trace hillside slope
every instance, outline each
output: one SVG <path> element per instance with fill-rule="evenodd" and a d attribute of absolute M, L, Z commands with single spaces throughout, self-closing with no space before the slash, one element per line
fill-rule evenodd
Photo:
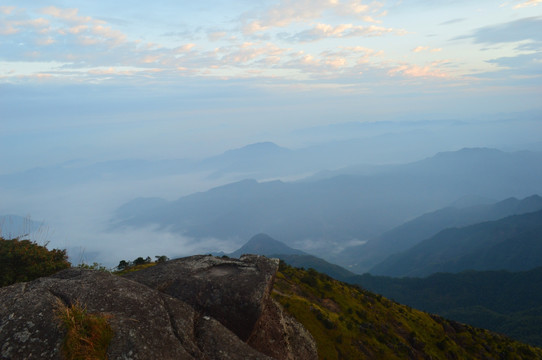
<path fill-rule="evenodd" d="M 452 319 L 506 334 L 512 338 L 542 347 L 542 267 L 531 270 L 523 272 L 489 271 L 482 272 L 470 271 L 457 274 L 442 273 L 432 275 L 426 278 L 394 278 L 374 276 L 367 274 L 357 276 L 346 281 L 360 285 L 365 288 L 407 305 Z"/>
<path fill-rule="evenodd" d="M 286 310 L 308 329 L 317 343 L 319 359 L 506 359 L 542 359 L 542 349 L 536 348 L 510 340 L 504 336 L 451 321 L 401 305 L 357 287 L 340 282 L 313 270 L 306 271 L 293 268 L 282 263 L 276 277 L 273 294 Z"/>

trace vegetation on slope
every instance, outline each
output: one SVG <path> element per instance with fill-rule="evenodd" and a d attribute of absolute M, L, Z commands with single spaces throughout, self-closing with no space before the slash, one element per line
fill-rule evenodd
<path fill-rule="evenodd" d="M 115 275 L 123 275 L 132 272 L 144 269 L 169 260 L 168 256 L 162 255 L 160 256 L 155 256 L 156 260 L 154 263 L 148 255 L 145 259 L 143 257 L 139 257 L 132 261 L 121 260 L 116 268 Z"/>
<path fill-rule="evenodd" d="M 39 245 L 31 240 L 22 240 L 18 238 L 10 239 L 5 239 L 0 236 L 0 286 L 5 286 L 13 284 L 17 282 L 24 282 L 33 280 L 39 277 L 48 276 L 71 266 L 67 258 L 66 251 L 57 249 L 49 250 L 44 246 Z"/>
<path fill-rule="evenodd" d="M 280 270 L 277 275 L 273 295 L 282 305 L 291 314 L 309 330 L 317 343 L 320 359 L 466 359 L 542 359 L 542 350 L 512 340 L 504 336 L 451 321 L 401 305 L 352 285 L 337 281 L 312 269 L 307 271 L 293 268 L 281 262 Z"/>
<path fill-rule="evenodd" d="M 518 340 L 542 347 L 542 267 L 523 272 L 489 271 L 482 272 L 470 271 L 457 274 L 439 273 L 426 278 L 400 278 L 378 277 L 367 274 L 353 277 L 347 280 L 402 303 L 426 311 L 438 314 L 452 319 L 506 334 Z"/>

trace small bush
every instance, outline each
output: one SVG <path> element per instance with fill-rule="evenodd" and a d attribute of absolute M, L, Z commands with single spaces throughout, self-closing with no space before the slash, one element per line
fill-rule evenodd
<path fill-rule="evenodd" d="M 81 263 L 77 265 L 77 268 L 89 270 L 93 270 L 106 272 L 110 272 L 110 270 L 102 264 L 95 262 L 93 264 Z"/>
<path fill-rule="evenodd" d="M 18 238 L 10 239 L 4 239 L 0 237 L 0 286 L 5 286 L 13 284 L 17 282 L 24 282 L 33 280 L 39 277 L 48 276 L 71 266 L 67 259 L 66 251 L 57 249 L 49 250 L 44 246 L 41 246 L 30 240 L 22 240 Z"/>
<path fill-rule="evenodd" d="M 111 316 L 100 316 L 88 313 L 86 307 L 82 306 L 79 302 L 77 302 L 69 307 L 59 303 L 57 310 L 57 315 L 66 331 L 66 334 L 62 346 L 62 353 L 65 359 L 70 360 L 98 360 L 107 359 L 107 350 L 113 335 L 113 331 L 107 321 Z"/>

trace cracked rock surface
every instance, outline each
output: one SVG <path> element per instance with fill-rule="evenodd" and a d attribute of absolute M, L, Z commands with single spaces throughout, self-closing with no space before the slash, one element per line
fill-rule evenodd
<path fill-rule="evenodd" d="M 89 313 L 111 315 L 109 322 L 115 334 L 108 349 L 109 359 L 271 359 L 252 348 L 213 318 L 201 315 L 185 302 L 131 280 L 102 272 L 77 269 L 67 269 L 53 276 L 0 288 L 0 359 L 61 359 L 60 347 L 65 333 L 55 315 L 55 310 L 59 303 L 72 304 L 78 301 L 86 306 Z"/>
<path fill-rule="evenodd" d="M 169 261 L 124 276 L 142 283 L 189 304 L 202 314 L 214 318 L 255 349 L 276 359 L 312 360 L 318 358 L 315 342 L 310 334 L 302 325 L 283 311 L 279 304 L 273 301 L 271 293 L 279 263 L 278 259 L 272 259 L 256 255 L 242 255 L 240 259 L 198 255 Z"/>
<path fill-rule="evenodd" d="M 255 255 L 246 255 L 238 259 L 199 255 L 174 260 L 138 271 L 126 274 L 125 277 L 136 281 L 186 302 L 202 313 L 215 318 L 245 341 L 250 337 L 256 323 L 260 317 L 270 296 L 275 276 L 279 264 L 278 260 Z"/>

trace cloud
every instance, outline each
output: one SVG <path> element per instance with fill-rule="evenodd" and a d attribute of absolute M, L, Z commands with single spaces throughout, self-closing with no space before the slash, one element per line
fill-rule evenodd
<path fill-rule="evenodd" d="M 455 18 L 441 23 L 438 25 L 449 25 L 458 23 L 462 22 L 466 20 L 466 18 Z"/>
<path fill-rule="evenodd" d="M 528 0 L 521 2 L 521 3 L 514 6 L 515 9 L 527 7 L 537 6 L 540 4 L 542 4 L 542 0 Z"/>
<path fill-rule="evenodd" d="M 532 54 L 524 54 L 513 57 L 503 57 L 487 61 L 504 69 L 501 70 L 501 76 L 515 76 L 519 77 L 524 76 L 531 76 L 540 77 L 542 74 L 542 53 L 536 53 Z"/>
<path fill-rule="evenodd" d="M 484 27 L 475 30 L 472 34 L 454 38 L 454 40 L 467 39 L 473 39 L 475 43 L 486 44 L 494 44 L 516 42 L 527 40 L 542 42 L 542 21 L 542 17 L 529 17 L 497 25 Z"/>
<path fill-rule="evenodd" d="M 0 6 L 0 14 L 3 14 L 8 15 L 12 13 L 15 8 L 15 6 Z"/>
<path fill-rule="evenodd" d="M 278 47 L 277 45 L 270 43 L 263 44 L 250 42 L 246 42 L 236 46 L 218 49 L 218 53 L 225 53 L 220 59 L 220 63 L 234 66 L 245 65 L 256 60 L 264 61 L 265 63 L 268 58 L 267 62 L 276 63 L 280 61 L 280 57 L 288 50 Z"/>
<path fill-rule="evenodd" d="M 45 8 L 41 9 L 41 13 L 68 22 L 78 24 L 84 24 L 88 23 L 99 24 L 104 24 L 106 21 L 94 19 L 89 16 L 78 16 L 79 11 L 77 8 L 65 9 L 59 8 L 54 6 L 50 6 Z"/>
<path fill-rule="evenodd" d="M 36 31 L 41 34 L 46 33 L 50 31 L 50 22 L 46 19 L 40 17 L 35 19 L 13 20 L 5 20 L 0 23 L 0 35 L 13 35 L 22 32 Z"/>
<path fill-rule="evenodd" d="M 378 16 L 386 16 L 385 12 L 377 13 L 383 5 L 379 2 L 374 1 L 370 3 L 366 4 L 361 0 L 351 0 L 347 1 L 333 0 L 280 0 L 279 3 L 269 8 L 264 13 L 258 14 L 254 20 L 249 16 L 245 16 L 246 25 L 242 28 L 245 34 L 252 34 L 277 27 L 286 27 L 293 23 L 305 22 L 320 18 L 328 11 L 340 16 L 346 16 L 359 19 L 368 22 L 378 22 L 371 14 Z"/>
<path fill-rule="evenodd" d="M 341 24 L 336 26 L 320 23 L 315 25 L 312 29 L 303 31 L 290 36 L 283 34 L 281 38 L 289 41 L 308 42 L 321 40 L 327 38 L 338 38 L 361 37 L 377 37 L 392 33 L 399 35 L 407 33 L 403 30 L 396 30 L 392 28 L 387 28 L 373 25 L 367 26 L 348 24 Z"/>
<path fill-rule="evenodd" d="M 402 64 L 388 70 L 388 75 L 393 77 L 399 74 L 406 77 L 417 78 L 437 78 L 444 79 L 451 78 L 451 74 L 439 68 L 439 65 L 443 64 L 443 61 L 438 61 L 424 66 L 420 66 L 416 64 Z"/>
<path fill-rule="evenodd" d="M 323 51 L 316 54 L 302 51 L 287 54 L 286 60 L 280 64 L 283 68 L 292 69 L 313 79 L 334 79 L 344 85 L 350 83 L 359 81 L 359 76 L 363 75 L 366 81 L 370 79 L 366 75 L 374 72 L 378 65 L 373 63 L 373 59 L 379 59 L 384 55 L 384 51 L 358 46 L 346 46 L 331 50 Z"/>
<path fill-rule="evenodd" d="M 432 52 L 439 52 L 443 50 L 440 48 L 431 48 L 428 46 L 417 46 L 416 48 L 412 49 L 412 52 L 418 53 L 419 52 L 423 52 L 427 51 Z"/>
<path fill-rule="evenodd" d="M 215 31 L 208 33 L 208 39 L 211 41 L 217 41 L 227 36 L 227 32 L 223 31 Z"/>

